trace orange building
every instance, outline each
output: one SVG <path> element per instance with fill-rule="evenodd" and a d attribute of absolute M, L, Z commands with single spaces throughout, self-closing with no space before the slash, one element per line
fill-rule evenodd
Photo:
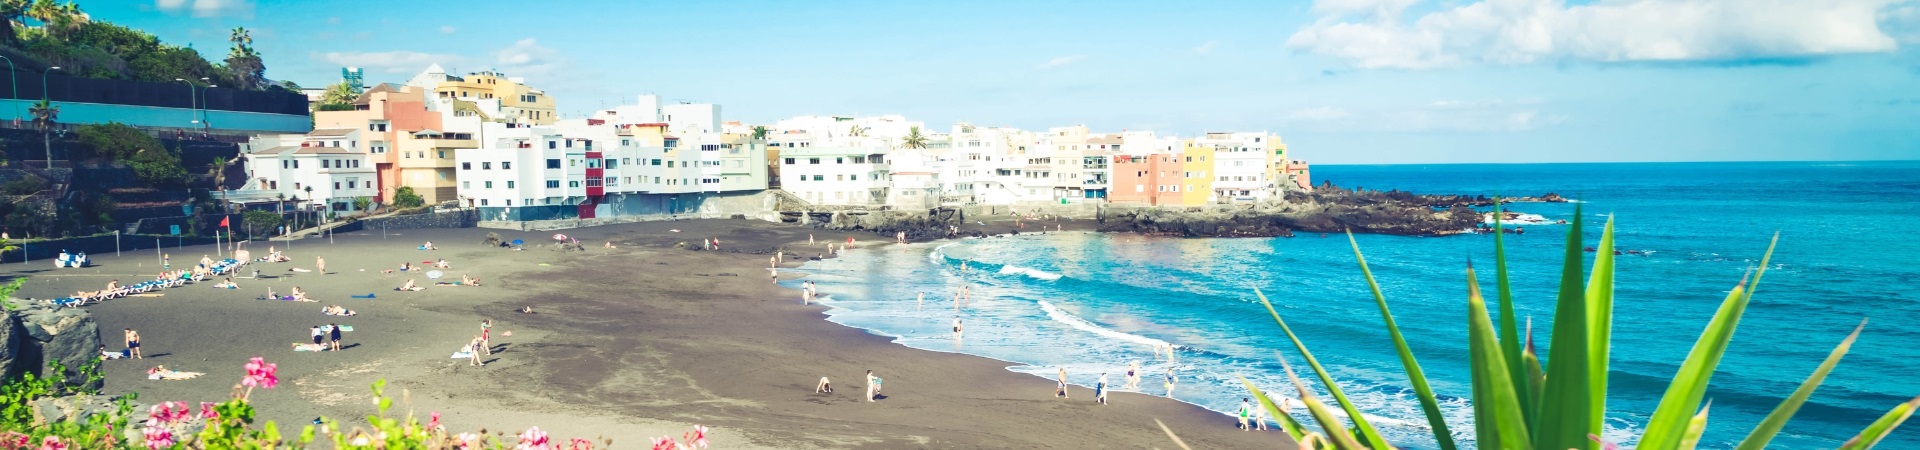
<path fill-rule="evenodd" d="M 377 200 L 385 203 L 402 183 L 400 154 L 397 150 L 401 135 L 427 130 L 440 130 L 442 126 L 440 113 L 426 109 L 425 90 L 416 87 L 388 84 L 381 84 L 368 89 L 353 104 L 355 109 L 342 111 L 317 111 L 313 114 L 315 133 L 337 132 L 343 129 L 361 130 L 357 149 L 369 154 L 369 159 L 375 164 L 378 182 Z"/>
<path fill-rule="evenodd" d="M 1114 203 L 1149 205 L 1183 205 L 1184 166 L 1182 153 L 1168 153 L 1147 155 L 1113 155 L 1111 165 L 1111 182 L 1107 200 Z"/>

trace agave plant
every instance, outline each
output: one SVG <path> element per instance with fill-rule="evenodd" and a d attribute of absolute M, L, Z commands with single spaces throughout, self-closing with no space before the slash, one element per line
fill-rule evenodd
<path fill-rule="evenodd" d="M 1533 348 L 1530 322 L 1524 342 L 1515 317 L 1502 233 L 1495 232 L 1495 262 L 1499 325 L 1493 323 L 1470 262 L 1466 270 L 1468 338 L 1475 439 L 1479 448 L 1524 449 L 1586 449 L 1613 446 L 1599 439 L 1605 415 L 1614 285 L 1614 229 L 1611 217 L 1604 228 L 1592 268 L 1582 280 L 1582 216 L 1577 205 L 1566 242 L 1565 260 L 1550 337 L 1552 345 L 1544 368 Z M 1751 271 L 1731 290 L 1683 362 L 1640 434 L 1637 448 L 1655 450 L 1693 449 L 1704 431 L 1709 408 L 1701 405 L 1707 386 L 1764 272 L 1779 237 L 1776 233 L 1757 271 Z M 1282 366 L 1320 430 L 1314 431 L 1283 412 L 1272 399 L 1248 382 L 1246 386 L 1299 448 L 1365 449 L 1394 447 L 1364 417 L 1259 290 L 1254 292 L 1330 395 L 1332 406 L 1314 395 L 1282 356 Z M 1399 330 L 1358 245 L 1349 232 L 1357 260 L 1440 449 L 1457 448 L 1423 372 Z M 1741 450 L 1764 449 L 1843 357 L 1866 324 L 1863 320 L 1792 394 L 1788 396 L 1735 447 Z M 1920 407 L 1920 397 L 1900 404 L 1839 447 L 1844 450 L 1871 448 Z M 1345 413 L 1344 421 L 1333 414 L 1335 406 Z"/>

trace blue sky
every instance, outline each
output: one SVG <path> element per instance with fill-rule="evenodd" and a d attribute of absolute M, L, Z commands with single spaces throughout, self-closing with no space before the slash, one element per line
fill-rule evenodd
<path fill-rule="evenodd" d="M 563 114 L 579 115 L 651 92 L 670 100 L 720 103 L 727 119 L 759 123 L 800 114 L 902 114 L 941 129 L 956 121 L 1027 128 L 1084 124 L 1098 131 L 1149 129 L 1188 136 L 1207 131 L 1266 130 L 1280 133 L 1300 157 L 1319 163 L 1920 159 L 1920 0 L 1354 0 L 1171 2 L 912 2 L 392 1 L 159 0 L 81 3 L 94 17 L 150 31 L 173 43 L 189 42 L 207 54 L 224 55 L 226 29 L 249 27 L 273 77 L 315 87 L 337 81 L 340 66 L 365 66 L 370 81 L 400 81 L 435 62 L 460 73 L 496 68 L 555 94 Z"/>

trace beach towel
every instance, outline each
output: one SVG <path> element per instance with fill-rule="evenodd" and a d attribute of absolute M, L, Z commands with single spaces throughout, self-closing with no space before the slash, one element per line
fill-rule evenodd
<path fill-rule="evenodd" d="M 456 352 L 451 355 L 450 359 L 468 359 L 472 357 L 472 353 L 465 351 L 459 351 L 461 352 Z"/>
<path fill-rule="evenodd" d="M 130 296 L 137 297 L 160 297 L 166 295 L 163 293 L 142 293 L 138 294 L 134 294 Z"/>
<path fill-rule="evenodd" d="M 318 352 L 326 349 L 325 345 L 315 344 L 310 344 L 296 343 L 293 349 L 296 352 Z"/>
<path fill-rule="evenodd" d="M 147 375 L 150 380 L 182 380 L 191 379 L 203 375 L 203 373 L 193 372 L 184 372 L 169 370 L 152 372 Z"/>
<path fill-rule="evenodd" d="M 353 295 L 350 297 L 357 299 L 372 299 L 376 298 L 374 293 L 370 293 L 363 296 L 361 295 Z"/>
<path fill-rule="evenodd" d="M 350 332 L 354 331 L 354 327 L 346 325 L 341 325 L 343 326 L 338 326 L 339 329 L 344 332 Z"/>

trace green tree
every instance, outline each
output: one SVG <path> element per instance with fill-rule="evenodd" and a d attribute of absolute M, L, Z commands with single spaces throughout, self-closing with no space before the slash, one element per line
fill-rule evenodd
<path fill-rule="evenodd" d="M 182 165 L 178 154 L 163 147 L 157 146 L 153 148 L 141 149 L 134 153 L 126 162 L 133 170 L 136 176 L 149 185 L 160 187 L 181 187 L 185 186 L 190 176 Z"/>
<path fill-rule="evenodd" d="M 922 149 L 927 148 L 928 138 L 922 134 L 920 128 L 916 127 L 911 127 L 909 133 L 903 138 L 901 147 L 911 149 Z"/>
<path fill-rule="evenodd" d="M 17 46 L 19 41 L 17 26 L 25 16 L 27 11 L 32 4 L 31 0 L 0 0 L 0 27 L 5 28 L 0 30 L 0 42 L 8 46 Z"/>
<path fill-rule="evenodd" d="M 367 212 L 373 203 L 372 199 L 368 197 L 357 197 L 353 199 L 353 204 L 356 211 L 363 213 Z"/>
<path fill-rule="evenodd" d="M 350 83 L 342 82 L 327 86 L 315 108 L 322 111 L 353 110 L 353 102 L 361 95 Z"/>
<path fill-rule="evenodd" d="M 284 223 L 284 219 L 280 214 L 259 210 L 246 210 L 242 215 L 242 221 L 255 230 L 264 231 L 273 230 Z"/>
<path fill-rule="evenodd" d="M 38 130 L 42 132 L 48 166 L 50 169 L 52 159 L 51 154 L 50 135 L 52 128 L 56 125 L 60 109 L 51 103 L 49 99 L 42 99 L 30 108 L 29 113 L 33 117 L 32 122 Z"/>
<path fill-rule="evenodd" d="M 762 140 L 766 139 L 769 133 L 769 129 L 764 126 L 755 126 L 752 130 L 752 138 L 756 140 Z"/>
<path fill-rule="evenodd" d="M 403 186 L 396 189 L 392 203 L 397 208 L 411 208 L 423 206 L 425 203 L 423 198 L 416 193 L 412 187 L 408 186 Z"/>
<path fill-rule="evenodd" d="M 251 46 L 252 41 L 249 30 L 241 27 L 232 30 L 230 40 L 234 44 L 225 63 L 232 80 L 240 89 L 256 90 L 260 89 L 266 81 L 264 73 L 265 67 L 259 55 Z"/>
<path fill-rule="evenodd" d="M 114 162 L 124 162 L 129 160 L 142 149 L 162 148 L 162 143 L 144 131 L 128 125 L 115 122 L 110 123 L 83 125 L 76 129 L 76 134 L 83 147 L 72 151 L 69 159 L 78 160 L 102 160 Z"/>
<path fill-rule="evenodd" d="M 14 279 L 10 282 L 0 285 L 0 310 L 10 310 L 16 308 L 11 302 L 11 295 L 23 285 L 27 278 L 23 276 Z M 0 239 L 0 255 L 19 249 L 5 239 Z"/>

